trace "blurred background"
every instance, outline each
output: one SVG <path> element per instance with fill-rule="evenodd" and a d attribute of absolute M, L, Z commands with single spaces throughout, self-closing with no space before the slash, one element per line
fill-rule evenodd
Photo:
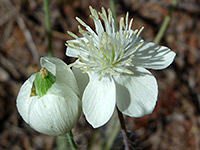
<path fill-rule="evenodd" d="M 159 98 L 154 112 L 150 115 L 139 118 L 134 118 L 126 117 L 125 119 L 130 141 L 132 145 L 138 150 L 200 150 L 200 48 L 200 0 L 179 0 L 171 15 L 170 23 L 164 35 L 159 44 L 167 46 L 173 50 L 177 55 L 172 65 L 165 70 L 157 71 L 149 70 L 157 77 L 159 88 Z M 32 74 L 40 70 L 39 59 L 42 56 L 46 56 L 48 52 L 47 45 L 47 35 L 45 31 L 45 24 L 43 4 L 43 0 L 0 0 L 0 150 L 55 150 L 58 142 L 57 137 L 48 136 L 38 133 L 28 126 L 22 119 L 16 109 L 16 98 L 20 88 L 24 81 Z M 111 3 L 107 0 L 50 0 L 50 9 L 52 36 L 53 55 L 63 60 L 69 64 L 76 59 L 66 57 L 65 52 L 65 41 L 72 38 L 66 32 L 71 31 L 79 35 L 77 28 L 78 24 L 75 18 L 77 16 L 94 28 L 93 22 L 89 17 L 89 5 L 100 11 L 101 7 L 109 8 Z M 162 23 L 170 11 L 172 0 L 117 0 L 116 3 L 118 19 L 129 12 L 130 18 L 134 18 L 133 29 L 144 27 L 141 37 L 147 41 L 154 41 Z M 105 146 L 110 141 L 110 149 L 117 150 L 123 150 L 123 143 L 121 134 L 118 126 L 113 127 L 113 122 L 116 121 L 115 114 L 111 121 L 106 125 L 101 128 L 94 130 L 85 120 L 83 115 L 73 130 L 75 140 L 78 144 L 80 150 L 97 150 L 106 149 Z"/>

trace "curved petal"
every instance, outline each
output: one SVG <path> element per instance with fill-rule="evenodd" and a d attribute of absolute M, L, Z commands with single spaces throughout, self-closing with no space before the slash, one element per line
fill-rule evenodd
<path fill-rule="evenodd" d="M 145 68 L 154 69 L 163 69 L 169 66 L 173 61 L 176 54 L 167 47 L 163 46 L 160 46 L 154 43 L 150 42 L 144 42 L 143 46 L 135 52 L 133 53 L 134 55 L 132 62 L 135 66 L 140 66 Z"/>
<path fill-rule="evenodd" d="M 74 75 L 70 68 L 68 67 L 66 63 L 65 63 L 61 60 L 57 58 L 51 57 L 42 57 L 40 60 L 41 66 L 44 67 L 54 75 L 56 76 L 56 82 L 59 82 L 61 85 L 61 83 L 66 85 L 71 88 L 72 88 L 73 91 L 78 95 L 79 95 L 79 89 L 78 89 L 76 80 Z"/>
<path fill-rule="evenodd" d="M 143 68 L 138 67 L 136 70 L 136 68 L 131 70 L 135 74 L 131 75 L 127 75 L 115 76 L 114 79 L 116 83 L 117 103 L 117 105 L 120 111 L 124 114 L 133 117 L 139 117 L 152 113 L 153 110 L 156 104 L 158 92 L 158 88 L 156 80 L 152 74 L 150 72 Z"/>
<path fill-rule="evenodd" d="M 113 113 L 115 107 L 116 99 L 116 88 L 113 79 L 107 78 L 103 78 L 100 82 L 98 77 L 94 75 L 91 75 L 90 77 L 90 81 L 87 86 L 83 94 L 82 104 L 83 106 L 83 112 L 85 115 L 88 122 L 95 128 L 97 128 L 105 124 L 111 117 Z"/>
<path fill-rule="evenodd" d="M 77 82 L 79 89 L 81 98 L 82 96 L 84 91 L 89 81 L 89 77 L 87 73 L 83 73 L 82 70 L 81 70 L 78 68 L 73 67 L 72 70 L 74 74 L 77 81 Z"/>
<path fill-rule="evenodd" d="M 69 47 L 67 47 L 66 50 L 66 55 L 69 57 L 76 57 L 77 59 L 78 55 L 80 55 L 80 51 L 75 48 Z"/>
<path fill-rule="evenodd" d="M 33 85 L 34 79 L 35 81 L 36 74 L 34 74 L 28 79 L 27 79 L 20 89 L 19 94 L 18 94 L 16 102 L 17 108 L 20 114 L 25 121 L 26 122 L 28 123 L 29 117 L 29 107 L 32 101 L 33 96 L 32 98 L 30 97 L 31 93 L 31 90 Z"/>
<path fill-rule="evenodd" d="M 66 134 L 69 130 L 71 130 L 74 125 L 77 121 L 80 116 L 81 108 L 81 103 L 78 97 L 71 89 L 66 86 L 65 87 L 55 86 L 57 84 L 53 84 L 54 87 L 50 88 L 47 94 L 39 98 L 32 103 L 30 107 L 30 114 L 29 112 L 30 117 L 29 122 L 30 126 L 36 130 L 36 131 L 49 135 L 57 136 Z"/>

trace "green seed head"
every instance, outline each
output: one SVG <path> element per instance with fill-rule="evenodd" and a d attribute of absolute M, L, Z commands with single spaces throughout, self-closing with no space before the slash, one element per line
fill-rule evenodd
<path fill-rule="evenodd" d="M 56 80 L 54 75 L 47 70 L 46 68 L 42 68 L 37 74 L 34 82 L 35 94 L 36 95 L 40 96 L 40 97 L 46 94 L 49 88 L 54 84 Z"/>

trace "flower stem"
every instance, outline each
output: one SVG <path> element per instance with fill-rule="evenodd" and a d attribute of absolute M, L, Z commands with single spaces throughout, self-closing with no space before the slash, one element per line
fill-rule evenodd
<path fill-rule="evenodd" d="M 121 130 L 124 142 L 125 146 L 125 150 L 130 150 L 129 139 L 128 140 L 128 135 L 125 124 L 124 120 L 123 115 L 119 110 L 117 107 L 118 116 L 121 126 Z"/>
<path fill-rule="evenodd" d="M 48 54 L 49 56 L 53 56 L 52 47 L 52 39 L 51 41 L 52 36 L 51 32 L 50 19 L 49 7 L 49 3 L 48 0 L 44 0 L 44 4 L 45 18 L 45 28 L 47 33 L 48 39 Z"/>
<path fill-rule="evenodd" d="M 114 26 L 115 24 L 115 30 L 117 31 L 118 30 L 117 17 L 116 6 L 115 1 L 117 0 L 110 0 L 111 9 L 112 11 L 115 22 Z"/>
<path fill-rule="evenodd" d="M 76 144 L 73 138 L 72 132 L 70 130 L 70 132 L 65 135 L 67 136 L 58 136 L 56 140 L 56 147 L 57 145 L 56 150 L 76 150 L 78 149 Z"/>
<path fill-rule="evenodd" d="M 108 137 L 107 135 L 105 146 L 104 145 L 103 150 L 111 150 L 114 142 L 116 138 L 119 133 L 121 128 L 120 125 L 119 121 L 118 120 L 118 116 L 116 110 L 113 114 L 113 116 L 111 120 L 109 121 L 108 126 L 106 130 Z"/>
<path fill-rule="evenodd" d="M 66 134 L 66 138 L 67 138 L 70 150 L 77 150 L 78 148 L 74 140 L 73 135 L 71 129 L 70 132 Z"/>
<path fill-rule="evenodd" d="M 176 1 L 178 0 L 173 0 L 169 14 L 166 16 L 160 28 L 158 33 L 155 38 L 154 43 L 159 44 L 159 43 L 164 35 L 164 34 L 166 31 L 171 19 L 172 13 L 178 2 Z"/>
<path fill-rule="evenodd" d="M 123 137 L 125 148 L 125 150 L 130 150 L 130 146 L 128 140 L 128 136 L 124 120 L 123 115 L 119 110 L 117 107 L 117 109 L 118 117 L 120 122 L 122 135 Z M 116 3 L 115 5 L 116 0 L 110 0 L 111 9 L 112 11 L 115 22 L 115 29 L 117 32 L 118 28 L 117 22 L 117 18 Z"/>

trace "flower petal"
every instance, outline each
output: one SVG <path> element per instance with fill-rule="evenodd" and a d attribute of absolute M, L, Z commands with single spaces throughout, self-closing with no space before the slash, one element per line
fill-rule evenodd
<path fill-rule="evenodd" d="M 76 80 L 74 75 L 70 68 L 61 60 L 57 58 L 49 57 L 42 57 L 40 60 L 41 66 L 44 67 L 54 75 L 56 76 L 56 82 L 63 83 L 61 84 L 65 84 L 69 87 L 71 87 L 74 92 L 78 95 L 79 95 L 79 89 L 78 89 Z"/>
<path fill-rule="evenodd" d="M 26 122 L 28 123 L 29 117 L 29 107 L 32 102 L 32 98 L 30 97 L 31 93 L 31 90 L 33 85 L 34 79 L 35 81 L 36 74 L 34 74 L 28 79 L 27 79 L 20 89 L 19 93 L 17 97 L 17 101 L 16 102 L 17 108 L 20 114 L 25 121 Z"/>
<path fill-rule="evenodd" d="M 117 103 L 117 105 L 120 111 L 124 114 L 133 117 L 139 117 L 152 113 L 153 110 L 156 104 L 158 92 L 158 88 L 156 80 L 152 74 L 150 72 L 143 68 L 138 67 L 136 70 L 136 68 L 131 70 L 134 74 L 132 75 L 127 75 L 115 76 L 114 79 L 116 83 Z"/>
<path fill-rule="evenodd" d="M 66 55 L 70 57 L 76 57 L 77 59 L 78 55 L 80 55 L 80 51 L 75 48 L 69 47 L 67 47 L 66 50 Z"/>
<path fill-rule="evenodd" d="M 81 103 L 78 97 L 72 90 L 72 89 L 66 86 L 56 86 L 56 83 L 49 89 L 47 94 L 39 98 L 32 103 L 30 107 L 30 117 L 29 122 L 30 126 L 36 130 L 36 131 L 49 135 L 57 136 L 66 134 L 69 130 L 71 130 L 74 125 L 77 121 L 80 115 L 81 109 Z"/>
<path fill-rule="evenodd" d="M 78 68 L 73 67 L 72 70 L 74 74 L 77 81 L 77 82 L 79 89 L 81 98 L 82 96 L 84 91 L 89 81 L 89 77 L 87 73 L 83 73 L 82 70 L 81 70 Z"/>
<path fill-rule="evenodd" d="M 99 77 L 95 75 L 91 75 L 90 77 L 90 81 L 87 86 L 83 94 L 82 104 L 83 106 L 83 112 L 85 115 L 88 122 L 95 128 L 97 128 L 105 124 L 111 117 L 113 113 L 115 107 L 116 99 L 116 88 L 113 79 L 108 78 L 104 78 L 100 81 L 99 82 Z"/>
<path fill-rule="evenodd" d="M 137 51 L 133 53 L 134 55 L 132 62 L 135 66 L 140 66 L 145 68 L 154 69 L 163 69 L 169 66 L 173 61 L 176 54 L 167 47 L 163 46 L 160 46 L 154 43 L 150 42 L 144 42 L 143 46 L 137 50 Z"/>

